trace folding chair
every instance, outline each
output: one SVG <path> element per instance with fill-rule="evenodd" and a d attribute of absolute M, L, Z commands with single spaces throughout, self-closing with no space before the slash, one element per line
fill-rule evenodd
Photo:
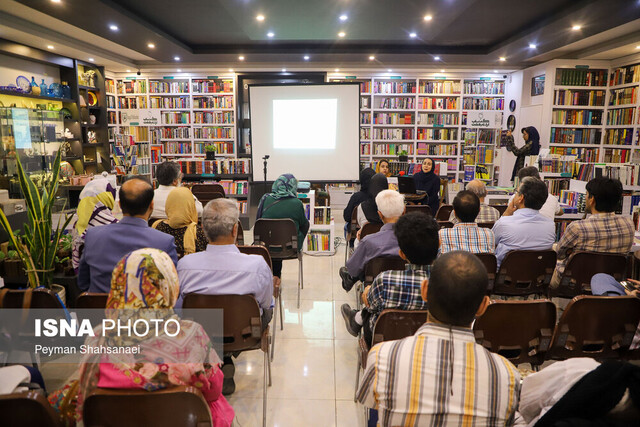
<path fill-rule="evenodd" d="M 143 426 L 166 427 L 174 426 L 197 427 L 211 426 L 212 418 L 209 407 L 202 394 L 197 388 L 190 386 L 178 386 L 160 390 L 153 391 L 130 389 L 113 389 L 97 388 L 85 398 L 83 410 L 83 418 L 85 426 L 116 427 L 134 427 Z"/>
<path fill-rule="evenodd" d="M 210 201 L 217 198 L 225 198 L 225 193 L 223 187 L 219 184 L 196 184 L 191 187 L 191 191 L 196 198 L 203 204 L 201 205 L 206 205 Z"/>
<path fill-rule="evenodd" d="M 426 205 L 406 205 L 405 208 L 405 213 L 416 212 L 422 213 L 426 215 L 432 216 L 432 214 L 430 206 Z"/>
<path fill-rule="evenodd" d="M 492 294 L 498 295 L 509 296 L 547 295 L 549 285 L 556 263 L 556 252 L 552 250 L 537 251 L 535 250 L 518 250 L 508 252 L 503 261 L 497 273 L 494 288 Z"/>
<path fill-rule="evenodd" d="M 448 204 L 444 204 L 439 207 L 439 208 L 436 214 L 436 218 L 434 218 L 438 221 L 448 221 L 451 213 L 453 210 L 453 206 Z"/>
<path fill-rule="evenodd" d="M 439 229 L 448 228 L 453 228 L 454 224 L 452 222 L 448 221 L 442 221 L 438 220 L 437 223 L 438 223 Z"/>
<path fill-rule="evenodd" d="M 223 345 L 225 354 L 236 353 L 253 350 L 262 350 L 264 354 L 263 414 L 263 426 L 266 426 L 267 410 L 267 387 L 271 385 L 271 367 L 269 353 L 269 326 L 262 330 L 262 324 L 259 306 L 254 297 L 250 295 L 206 295 L 193 293 L 185 295 L 183 305 L 184 309 L 223 309 Z M 219 340 L 220 336 L 211 338 Z"/>
<path fill-rule="evenodd" d="M 493 289 L 496 274 L 497 266 L 497 260 L 494 254 L 490 253 L 483 253 L 479 254 L 473 254 L 478 257 L 485 267 L 487 271 L 489 279 L 488 294 L 490 294 Z"/>
<path fill-rule="evenodd" d="M 240 246 L 245 244 L 244 239 L 244 232 L 242 224 L 240 220 L 238 220 L 238 228 L 236 240 L 236 245 Z"/>
<path fill-rule="evenodd" d="M 477 342 L 492 352 L 497 353 L 508 359 L 516 366 L 522 363 L 529 363 L 536 368 L 544 362 L 546 352 L 549 348 L 556 320 L 556 307 L 550 300 L 535 300 L 533 301 L 492 301 L 483 315 L 476 319 L 473 328 Z"/>
<path fill-rule="evenodd" d="M 77 297 L 76 302 L 76 308 L 81 309 L 102 309 L 106 308 L 109 293 L 94 293 L 84 292 Z"/>
<path fill-rule="evenodd" d="M 61 426 L 58 415 L 41 392 L 33 390 L 25 392 L 0 395 L 0 425 L 7 427 L 57 427 Z"/>
<path fill-rule="evenodd" d="M 254 245 L 260 245 L 266 247 L 270 255 L 272 260 L 281 260 L 298 259 L 299 264 L 298 275 L 298 286 L 297 307 L 300 308 L 300 293 L 303 288 L 303 269 L 302 252 L 298 246 L 298 239 L 296 226 L 292 219 L 268 219 L 260 218 L 255 223 L 253 232 L 254 236 Z"/>
<path fill-rule="evenodd" d="M 369 222 L 369 223 L 364 224 L 360 232 L 360 240 L 361 240 L 368 235 L 377 233 L 381 228 L 383 224 L 381 223 L 373 223 Z"/>
<path fill-rule="evenodd" d="M 365 264 L 364 273 L 364 281 L 357 287 L 356 296 L 357 300 L 356 305 L 359 310 L 362 306 L 362 295 L 364 288 L 372 284 L 376 276 L 382 272 L 390 270 L 405 270 L 406 261 L 398 256 L 393 256 L 391 257 L 377 257 L 370 260 Z"/>
<path fill-rule="evenodd" d="M 570 258 L 567 263 L 558 287 L 550 289 L 550 296 L 564 298 L 572 298 L 578 295 L 591 293 L 590 283 L 593 276 L 598 273 L 604 273 L 612 275 L 616 280 L 621 281 L 626 276 L 627 268 L 627 256 L 620 254 L 607 253 L 599 252 L 575 252 Z"/>
<path fill-rule="evenodd" d="M 573 357 L 590 357 L 598 360 L 609 359 L 621 359 L 628 350 L 640 321 L 640 299 L 633 296 L 616 296 L 612 297 L 579 295 L 571 300 L 564 311 L 555 329 L 550 348 L 547 354 L 547 359 L 562 360 Z"/>

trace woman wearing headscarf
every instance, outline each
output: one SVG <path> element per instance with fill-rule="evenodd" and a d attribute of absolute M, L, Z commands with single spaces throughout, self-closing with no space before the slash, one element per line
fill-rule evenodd
<path fill-rule="evenodd" d="M 352 213 L 355 208 L 359 205 L 365 201 L 370 199 L 371 196 L 368 191 L 371 179 L 375 173 L 372 168 L 364 168 L 360 173 L 360 190 L 352 194 L 346 207 L 343 212 L 343 216 L 344 220 L 347 225 L 350 223 L 352 217 Z"/>
<path fill-rule="evenodd" d="M 360 204 L 357 209 L 357 216 L 358 224 L 361 228 L 368 222 L 383 224 L 378 214 L 378 210 L 375 199 L 379 192 L 388 189 L 388 181 L 386 176 L 381 173 L 376 173 L 371 179 L 369 186 L 369 199 Z"/>
<path fill-rule="evenodd" d="M 440 177 L 434 173 L 434 164 L 433 160 L 429 158 L 425 158 L 422 163 L 421 170 L 414 175 L 415 188 L 418 190 L 425 191 L 428 197 L 427 203 L 430 207 L 433 216 L 435 216 L 439 207 L 440 197 L 439 198 L 440 186 Z"/>
<path fill-rule="evenodd" d="M 302 244 L 310 226 L 303 204 L 297 197 L 297 179 L 291 174 L 287 173 L 282 175 L 276 179 L 272 186 L 272 192 L 263 195 L 259 203 L 256 219 L 264 218 L 271 219 L 291 219 L 295 223 L 298 236 L 298 249 L 302 250 Z M 282 262 L 283 261 L 272 259 L 273 275 L 281 278 Z"/>
<path fill-rule="evenodd" d="M 95 388 L 142 389 L 150 392 L 175 386 L 188 385 L 198 388 L 207 402 L 212 416 L 213 427 L 229 427 L 234 417 L 233 409 L 222 395 L 223 374 L 220 368 L 221 361 L 213 349 L 208 336 L 200 324 L 191 321 L 179 319 L 172 310 L 179 295 L 178 274 L 171 259 L 165 252 L 152 248 L 144 248 L 125 254 L 114 270 L 106 309 L 129 310 L 118 314 L 128 316 L 132 323 L 139 319 L 175 319 L 180 325 L 180 334 L 171 337 L 165 334 L 162 326 L 157 337 L 154 332 L 143 338 L 133 334 L 120 336 L 115 332 L 88 338 L 85 344 L 89 346 L 139 346 L 140 354 L 87 354 L 79 369 L 79 379 L 68 384 L 62 389 L 49 396 L 49 401 L 65 420 L 67 425 L 82 420 L 82 412 L 85 399 Z M 118 316 L 113 311 L 107 316 Z"/>
<path fill-rule="evenodd" d="M 118 222 L 112 213 L 115 203 L 115 196 L 116 190 L 104 176 L 93 180 L 86 184 L 79 196 L 79 202 L 77 210 L 77 220 L 73 227 L 72 234 L 72 266 L 77 274 L 84 245 L 84 241 L 87 230 L 92 227 L 106 225 Z"/>
<path fill-rule="evenodd" d="M 166 200 L 165 207 L 167 219 L 155 221 L 151 227 L 168 234 L 174 236 L 178 258 L 197 252 L 203 251 L 207 248 L 208 241 L 202 229 L 198 224 L 198 216 L 195 201 L 193 195 L 189 189 L 185 187 L 177 187 L 170 192 Z"/>
<path fill-rule="evenodd" d="M 385 159 L 380 159 L 377 164 L 375 172 L 384 174 L 387 178 L 391 176 L 390 167 L 389 161 Z"/>
<path fill-rule="evenodd" d="M 517 148 L 514 143 L 514 138 L 510 131 L 507 132 L 506 145 L 507 150 L 510 151 L 517 156 L 512 173 L 511 180 L 513 181 L 519 170 L 524 166 L 525 158 L 531 155 L 538 155 L 540 150 L 540 139 L 539 134 L 536 128 L 532 126 L 523 128 L 521 130 L 525 144 L 522 148 Z"/>

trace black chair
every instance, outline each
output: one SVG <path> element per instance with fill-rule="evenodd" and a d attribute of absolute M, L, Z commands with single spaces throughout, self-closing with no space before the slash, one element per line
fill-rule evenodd
<path fill-rule="evenodd" d="M 490 294 L 493 289 L 496 274 L 497 266 L 497 260 L 494 254 L 490 253 L 473 254 L 477 256 L 484 265 L 487 271 L 489 279 L 488 294 Z"/>
<path fill-rule="evenodd" d="M 593 276 L 598 273 L 605 273 L 610 275 L 619 281 L 626 277 L 627 269 L 627 256 L 620 254 L 597 252 L 575 252 L 567 262 L 558 287 L 550 289 L 550 296 L 564 298 L 572 298 L 578 295 L 585 294 L 591 294 L 590 282 Z"/>
<path fill-rule="evenodd" d="M 376 276 L 382 272 L 392 270 L 405 270 L 406 261 L 398 256 L 392 256 L 390 257 L 377 257 L 370 260 L 365 264 L 364 273 L 364 280 L 356 289 L 356 297 L 357 299 L 356 304 L 358 309 L 361 309 L 363 289 L 372 284 Z"/>
<path fill-rule="evenodd" d="M 219 184 L 195 184 L 191 189 L 194 196 L 201 202 L 203 206 L 205 205 L 210 201 L 217 198 L 225 198 L 225 193 L 223 187 Z"/>
<path fill-rule="evenodd" d="M 448 204 L 444 204 L 439 207 L 439 208 L 436 214 L 436 218 L 434 218 L 438 221 L 448 221 L 451 213 L 453 210 L 453 206 Z"/>
<path fill-rule="evenodd" d="M 409 204 L 405 206 L 405 213 L 415 212 L 422 213 L 426 215 L 432 216 L 432 214 L 430 206 L 426 205 L 409 205 Z"/>
<path fill-rule="evenodd" d="M 76 302 L 76 308 L 81 309 L 102 309 L 106 308 L 109 293 L 96 293 L 84 292 L 77 297 Z"/>
<path fill-rule="evenodd" d="M 496 295 L 510 296 L 547 295 L 549 286 L 556 264 L 556 252 L 552 250 L 537 251 L 533 250 L 518 250 L 508 252 L 503 261 L 497 273 L 494 287 L 492 293 Z"/>
<path fill-rule="evenodd" d="M 0 395 L 0 425 L 7 427 L 58 427 L 61 425 L 58 415 L 41 392 L 33 391 Z"/>

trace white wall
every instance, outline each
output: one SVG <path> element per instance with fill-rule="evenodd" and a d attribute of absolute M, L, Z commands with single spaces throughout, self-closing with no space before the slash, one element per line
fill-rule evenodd
<path fill-rule="evenodd" d="M 46 84 L 49 85 L 54 82 L 60 83 L 59 67 L 26 60 L 6 55 L 0 54 L 0 86 L 12 84 L 16 85 L 16 78 L 21 75 L 26 77 L 31 81 L 32 76 L 35 77 L 36 82 L 39 86 L 44 78 Z"/>

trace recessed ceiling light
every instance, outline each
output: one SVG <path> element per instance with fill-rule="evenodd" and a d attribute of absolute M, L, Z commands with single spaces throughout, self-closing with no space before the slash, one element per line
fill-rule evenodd
<path fill-rule="evenodd" d="M 338 36 L 342 38 L 344 38 L 346 35 L 346 33 L 341 31 L 341 32 L 338 33 Z"/>
<path fill-rule="evenodd" d="M 348 18 L 349 17 L 345 14 L 341 14 L 343 15 L 340 15 L 339 19 L 342 21 L 346 21 Z"/>
<path fill-rule="evenodd" d="M 282 68 L 282 72 L 286 72 L 288 70 L 286 68 Z"/>
<path fill-rule="evenodd" d="M 180 61 L 181 58 L 179 56 L 175 56 L 174 59 L 176 61 Z"/>
<path fill-rule="evenodd" d="M 441 69 L 440 72 L 443 73 L 445 72 L 445 69 Z"/>
<path fill-rule="evenodd" d="M 309 60 L 310 58 L 310 56 L 309 55 L 305 55 L 303 58 L 305 59 L 303 60 Z"/>
<path fill-rule="evenodd" d="M 127 69 L 126 72 L 131 72 L 131 70 L 129 69 Z"/>
<path fill-rule="evenodd" d="M 530 45 L 529 43 L 529 48 L 532 49 L 536 49 L 537 47 L 537 45 L 532 43 Z"/>
<path fill-rule="evenodd" d="M 230 67 L 229 72 L 233 72 L 235 71 L 231 68 Z"/>
<path fill-rule="evenodd" d="M 240 56 L 239 55 L 238 60 L 243 61 L 245 60 L 245 57 L 244 56 Z"/>
<path fill-rule="evenodd" d="M 61 0 L 50 0 L 54 3 L 61 3 Z"/>
<path fill-rule="evenodd" d="M 181 69 L 177 69 L 177 72 L 182 72 L 182 70 Z"/>
<path fill-rule="evenodd" d="M 109 27 L 110 30 L 114 31 L 118 31 L 119 29 L 119 27 L 117 25 L 111 24 Z"/>
<path fill-rule="evenodd" d="M 152 43 L 148 43 L 148 47 L 153 49 L 154 47 L 155 49 L 155 44 Z"/>
<path fill-rule="evenodd" d="M 413 32 L 408 35 L 412 38 L 418 37 L 416 36 L 418 35 L 414 32 Z"/>
<path fill-rule="evenodd" d="M 494 73 L 498 73 L 498 70 L 493 70 Z"/>
<path fill-rule="evenodd" d="M 334 71 L 334 72 L 338 72 L 341 70 L 339 68 L 335 68 Z"/>
<path fill-rule="evenodd" d="M 573 25 L 572 28 L 573 31 L 577 31 L 581 29 L 581 26 L 579 25 Z"/>
<path fill-rule="evenodd" d="M 434 59 L 435 60 L 437 61 L 441 59 L 440 58 L 439 56 L 435 56 Z"/>
<path fill-rule="evenodd" d="M 89 58 L 87 59 L 91 62 L 94 62 L 96 60 L 93 58 Z"/>
<path fill-rule="evenodd" d="M 392 69 L 389 69 L 387 70 L 389 73 L 393 71 Z"/>
<path fill-rule="evenodd" d="M 424 18 L 425 21 L 431 21 L 433 19 L 431 15 L 425 15 Z"/>
<path fill-rule="evenodd" d="M 52 45 L 48 45 L 47 48 L 51 50 L 55 49 L 54 48 L 54 46 Z"/>
<path fill-rule="evenodd" d="M 371 55 L 373 56 L 369 56 L 369 60 L 375 60 L 375 56 Z"/>
<path fill-rule="evenodd" d="M 265 19 L 264 15 L 260 14 L 256 16 L 256 20 L 260 21 L 264 21 Z"/>
<path fill-rule="evenodd" d="M 503 62 L 507 60 L 506 59 L 505 57 L 499 57 L 499 61 Z"/>
<path fill-rule="evenodd" d="M 268 31 L 267 36 L 270 38 L 274 37 L 275 34 L 273 32 L 269 32 Z"/>
<path fill-rule="evenodd" d="M 635 47 L 637 48 L 635 49 L 640 49 L 640 45 L 639 45 Z"/>

